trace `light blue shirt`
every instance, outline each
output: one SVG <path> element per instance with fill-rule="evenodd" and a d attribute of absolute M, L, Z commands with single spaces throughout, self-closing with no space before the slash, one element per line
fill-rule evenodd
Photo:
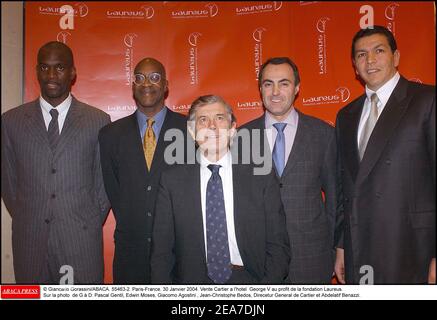
<path fill-rule="evenodd" d="M 167 107 L 164 106 L 157 114 L 153 117 L 155 121 L 153 125 L 152 126 L 153 132 L 155 133 L 156 141 L 158 141 L 159 136 L 162 126 L 164 122 L 167 111 Z M 141 138 L 143 141 L 147 126 L 147 120 L 148 120 L 147 116 L 143 113 L 137 109 L 136 114 L 136 115 L 139 127 Z"/>

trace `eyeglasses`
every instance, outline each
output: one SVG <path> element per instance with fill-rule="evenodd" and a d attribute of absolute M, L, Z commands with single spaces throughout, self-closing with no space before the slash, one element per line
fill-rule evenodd
<path fill-rule="evenodd" d="M 158 84 L 161 80 L 161 74 L 157 72 L 153 72 L 146 75 L 139 73 L 134 74 L 134 83 L 139 86 L 143 85 L 146 81 L 146 78 L 152 84 Z"/>

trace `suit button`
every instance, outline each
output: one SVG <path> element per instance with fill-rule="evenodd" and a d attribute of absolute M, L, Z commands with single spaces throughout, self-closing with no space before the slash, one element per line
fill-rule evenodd
<path fill-rule="evenodd" d="M 147 212 L 147 216 L 150 217 L 152 216 L 151 212 Z"/>
<path fill-rule="evenodd" d="M 55 174 L 56 173 L 56 169 L 53 168 L 51 171 L 52 174 Z"/>
<path fill-rule="evenodd" d="M 46 224 L 49 224 L 50 222 L 50 220 L 48 219 L 46 219 L 44 220 Z"/>
<path fill-rule="evenodd" d="M 388 159 L 384 162 L 388 165 L 392 164 L 391 163 L 391 160 L 389 159 Z"/>
<path fill-rule="evenodd" d="M 56 196 L 57 195 L 53 194 L 51 196 L 52 199 L 56 198 Z"/>
<path fill-rule="evenodd" d="M 279 187 L 282 188 L 283 188 L 283 183 L 279 183 Z"/>
<path fill-rule="evenodd" d="M 151 238 L 149 238 L 151 237 L 147 238 L 147 240 L 150 244 L 151 241 Z"/>
<path fill-rule="evenodd" d="M 147 186 L 146 190 L 149 191 L 151 191 L 152 187 L 151 189 L 151 186 Z"/>
<path fill-rule="evenodd" d="M 344 200 L 344 202 L 348 203 L 349 202 L 349 198 L 345 197 Z"/>

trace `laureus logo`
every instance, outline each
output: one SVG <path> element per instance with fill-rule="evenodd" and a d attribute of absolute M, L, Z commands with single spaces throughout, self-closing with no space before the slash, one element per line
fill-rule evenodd
<path fill-rule="evenodd" d="M 261 42 L 262 40 L 262 33 L 267 30 L 263 27 L 258 27 L 260 28 L 256 28 L 253 32 L 253 39 L 257 42 Z"/>
<path fill-rule="evenodd" d="M 198 39 L 202 34 L 199 32 L 194 32 L 190 34 L 188 38 L 188 41 L 191 46 L 196 47 L 197 45 Z"/>
<path fill-rule="evenodd" d="M 82 2 L 78 2 L 80 3 L 76 3 L 73 5 L 77 8 L 80 17 L 85 17 L 88 13 L 88 8 L 86 4 Z"/>
<path fill-rule="evenodd" d="M 393 3 L 389 5 L 385 8 L 385 16 L 387 19 L 392 21 L 395 20 L 395 11 L 398 6 L 399 8 L 399 4 L 397 3 Z"/>
<path fill-rule="evenodd" d="M 124 39 L 124 43 L 127 47 L 131 48 L 133 46 L 133 42 L 134 38 L 136 38 L 138 35 L 134 33 L 129 33 L 125 35 Z"/>
<path fill-rule="evenodd" d="M 213 17 L 217 15 L 218 13 L 218 6 L 214 3 L 209 3 L 204 6 L 209 9 L 209 13 L 210 17 Z"/>
<path fill-rule="evenodd" d="M 254 44 L 254 64 L 255 80 L 258 81 L 259 71 L 262 64 L 262 59 L 263 61 L 262 54 L 262 38 L 263 32 L 267 31 L 267 29 L 263 27 L 258 27 L 253 31 L 252 36 L 255 41 Z"/>
<path fill-rule="evenodd" d="M 340 87 L 336 89 L 336 91 L 339 95 L 341 102 L 345 102 L 349 100 L 350 96 L 350 92 L 348 88 L 344 87 Z"/>
<path fill-rule="evenodd" d="M 282 1 L 274 1 L 273 4 L 274 10 L 277 11 L 281 9 L 282 5 Z"/>
<path fill-rule="evenodd" d="M 141 6 L 141 9 L 143 9 L 145 13 L 145 18 L 147 19 L 151 19 L 154 15 L 154 8 L 152 6 L 148 6 L 145 5 Z"/>
<path fill-rule="evenodd" d="M 325 33 L 326 29 L 326 23 L 331 19 L 328 17 L 323 17 L 319 19 L 316 24 L 316 27 L 319 33 Z"/>
<path fill-rule="evenodd" d="M 66 31 L 62 31 L 58 33 L 56 38 L 58 42 L 61 42 L 65 44 L 67 43 L 67 37 L 72 35 L 68 32 Z"/>
<path fill-rule="evenodd" d="M 192 32 L 188 37 L 188 43 L 190 44 L 189 51 L 189 71 L 190 85 L 194 85 L 198 84 L 199 79 L 198 60 L 198 47 L 199 37 L 203 35 L 199 32 Z"/>

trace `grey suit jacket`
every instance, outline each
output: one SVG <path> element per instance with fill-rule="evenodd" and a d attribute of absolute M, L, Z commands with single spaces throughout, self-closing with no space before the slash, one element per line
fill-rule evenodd
<path fill-rule="evenodd" d="M 97 138 L 99 129 L 111 120 L 106 113 L 80 102 L 74 98 L 66 118 L 56 150 L 53 153 L 49 145 L 47 133 L 39 103 L 39 99 L 10 110 L 2 115 L 1 122 L 2 141 L 1 148 L 2 155 L 1 164 L 2 170 L 1 183 L 3 199 L 12 217 L 12 240 L 16 283 L 38 283 L 41 271 L 47 262 L 49 236 L 55 245 L 60 266 L 69 265 L 73 267 L 75 283 L 96 283 L 103 282 L 103 270 L 102 225 L 110 208 L 104 189 L 101 169 L 99 147 Z"/>
<path fill-rule="evenodd" d="M 334 128 L 319 119 L 303 114 L 297 110 L 299 115 L 298 126 L 293 146 L 282 175 L 279 179 L 282 200 L 285 210 L 292 257 L 289 268 L 288 280 L 292 283 L 315 284 L 330 283 L 333 271 L 334 253 L 334 236 L 338 188 L 336 184 L 337 164 L 335 133 Z M 265 117 L 264 115 L 240 127 L 240 129 L 265 129 Z M 261 151 L 264 150 L 264 144 L 268 144 L 265 135 L 261 135 Z M 267 146 L 266 150 L 271 158 L 270 150 Z"/>

